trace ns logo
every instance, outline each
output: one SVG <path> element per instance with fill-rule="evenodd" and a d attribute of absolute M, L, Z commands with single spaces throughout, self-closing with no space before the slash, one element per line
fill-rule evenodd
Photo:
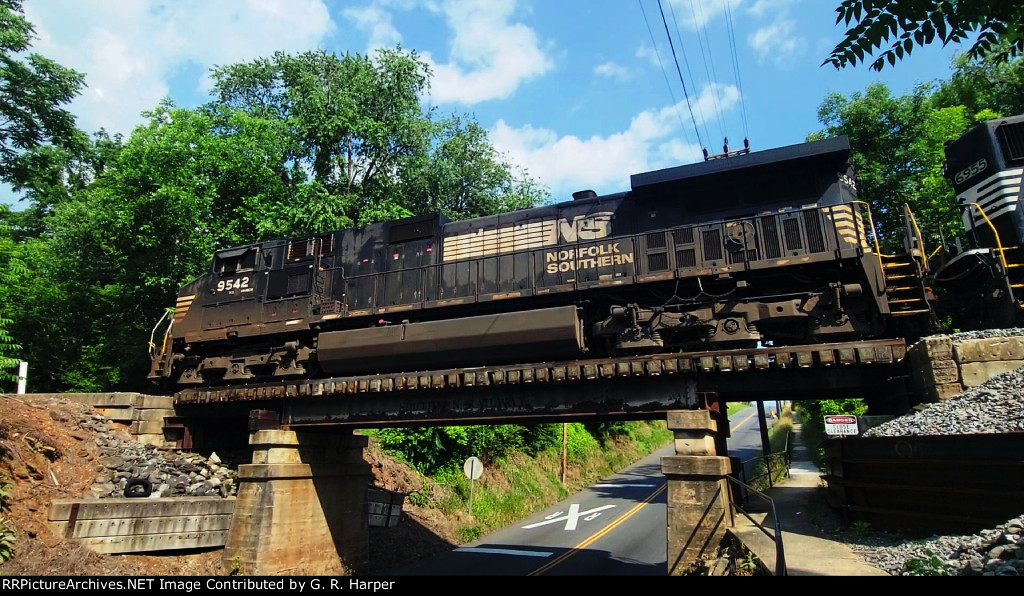
<path fill-rule="evenodd" d="M 579 241 L 597 240 L 609 236 L 611 232 L 611 222 L 614 212 L 599 212 L 590 214 L 574 216 L 571 220 L 567 218 L 560 218 L 557 223 L 557 233 L 562 243 L 573 243 Z"/>

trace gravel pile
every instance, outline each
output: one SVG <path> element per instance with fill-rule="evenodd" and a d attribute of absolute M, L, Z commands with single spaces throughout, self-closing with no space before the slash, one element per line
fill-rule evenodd
<path fill-rule="evenodd" d="M 226 464 L 215 452 L 207 456 L 196 453 L 185 453 L 158 449 L 138 442 L 101 414 L 90 413 L 78 416 L 77 427 L 93 434 L 101 455 L 96 477 L 85 498 L 123 498 L 129 481 L 143 478 L 151 491 L 150 497 L 190 497 L 209 496 L 226 497 L 233 496 L 237 489 L 235 466 Z"/>
<path fill-rule="evenodd" d="M 849 544 L 864 560 L 893 575 L 1006 576 L 1024 575 L 1024 516 L 1010 520 L 999 527 L 964 536 L 936 536 L 929 539 L 899 542 L 880 541 L 872 546 L 861 542 Z M 1024 367 L 995 376 L 983 385 L 967 389 L 963 394 L 945 402 L 927 405 L 915 413 L 895 419 L 864 432 L 864 437 L 937 435 L 1016 432 L 1024 431 Z M 951 335 L 954 344 L 962 340 L 1024 335 L 1024 329 L 976 331 Z M 1024 502 L 1020 507 L 1024 514 Z"/>

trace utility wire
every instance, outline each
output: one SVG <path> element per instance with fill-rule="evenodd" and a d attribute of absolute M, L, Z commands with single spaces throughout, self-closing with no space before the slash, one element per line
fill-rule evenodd
<path fill-rule="evenodd" d="M 711 93 L 721 134 L 724 140 L 726 136 L 723 123 L 724 115 L 720 105 L 716 85 L 718 78 L 714 67 L 713 56 L 702 9 L 700 2 L 695 9 L 693 0 L 690 0 L 691 13 L 694 17 L 695 27 L 703 61 L 705 72 L 708 82 L 708 88 Z M 700 23 L 699 28 L 696 24 Z"/>
<path fill-rule="evenodd" d="M 671 16 L 676 30 L 676 34 L 680 47 L 680 52 L 683 57 L 683 61 L 686 68 L 689 79 L 696 87 L 696 79 L 693 75 L 688 60 L 688 55 L 683 44 L 683 37 L 679 29 L 678 20 L 674 12 L 674 4 L 670 2 L 669 4 Z M 707 119 L 703 114 L 699 91 L 697 94 L 696 108 L 697 114 L 701 119 L 701 124 L 703 127 L 706 138 L 710 139 L 710 135 L 707 126 Z"/>
<path fill-rule="evenodd" d="M 685 129 L 685 124 L 678 107 L 678 102 L 676 99 L 666 71 L 658 50 L 656 41 L 644 8 L 642 0 L 638 0 L 646 25 L 650 35 L 656 56 L 672 100 L 673 106 L 678 117 L 682 128 Z M 699 135 L 698 140 L 699 143 Z"/>
<path fill-rule="evenodd" d="M 738 53 L 735 38 L 735 32 L 732 18 L 730 0 L 723 0 L 725 4 L 725 10 L 729 42 L 730 46 L 733 69 L 738 91 L 745 139 L 749 138 L 746 110 L 745 107 L 745 95 L 743 91 L 740 75 L 740 71 L 738 59 Z"/>
<path fill-rule="evenodd" d="M 685 81 L 680 70 L 679 62 L 669 29 L 666 17 L 663 9 L 661 0 L 657 0 L 661 16 L 669 42 L 678 75 L 683 87 L 684 95 L 686 99 L 687 105 L 698 141 L 702 147 L 706 147 L 700 135 L 693 112 L 693 108 L 691 104 Z"/>

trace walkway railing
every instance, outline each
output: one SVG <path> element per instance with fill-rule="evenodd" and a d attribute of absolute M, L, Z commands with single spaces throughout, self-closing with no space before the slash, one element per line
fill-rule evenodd
<path fill-rule="evenodd" d="M 738 499 L 734 498 L 732 502 L 734 516 L 740 514 L 747 518 L 757 529 L 775 543 L 775 563 L 774 576 L 784 576 L 789 575 L 785 560 L 782 531 L 774 501 L 766 495 L 732 477 L 726 477 L 734 488 L 733 494 L 741 493 L 746 495 L 745 504 L 750 497 L 754 497 L 767 503 L 767 515 L 761 523 L 757 521 Z"/>
<path fill-rule="evenodd" d="M 784 471 L 784 477 L 788 477 L 792 460 L 793 436 L 790 432 L 786 437 L 784 450 L 764 456 L 760 456 L 741 462 L 739 466 L 739 481 L 745 485 L 749 485 L 760 488 L 770 488 L 774 486 L 775 479 Z M 747 478 L 747 469 L 751 470 L 762 469 L 765 471 Z M 759 462 L 763 464 L 759 469 L 754 462 Z"/>

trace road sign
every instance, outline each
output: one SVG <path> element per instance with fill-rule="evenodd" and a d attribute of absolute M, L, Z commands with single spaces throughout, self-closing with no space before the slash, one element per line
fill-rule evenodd
<path fill-rule="evenodd" d="M 473 490 L 474 481 L 482 476 L 483 466 L 481 460 L 474 456 L 470 456 L 464 463 L 464 470 L 465 474 L 470 480 L 470 492 L 468 506 L 469 513 L 472 515 Z"/>
<path fill-rule="evenodd" d="M 476 457 L 469 457 L 464 464 L 464 471 L 466 476 L 471 480 L 479 479 L 482 475 L 483 467 L 481 460 Z"/>
<path fill-rule="evenodd" d="M 828 415 L 824 417 L 825 431 L 827 435 L 848 435 L 857 436 L 859 433 L 857 420 L 857 416 L 847 415 Z"/>

